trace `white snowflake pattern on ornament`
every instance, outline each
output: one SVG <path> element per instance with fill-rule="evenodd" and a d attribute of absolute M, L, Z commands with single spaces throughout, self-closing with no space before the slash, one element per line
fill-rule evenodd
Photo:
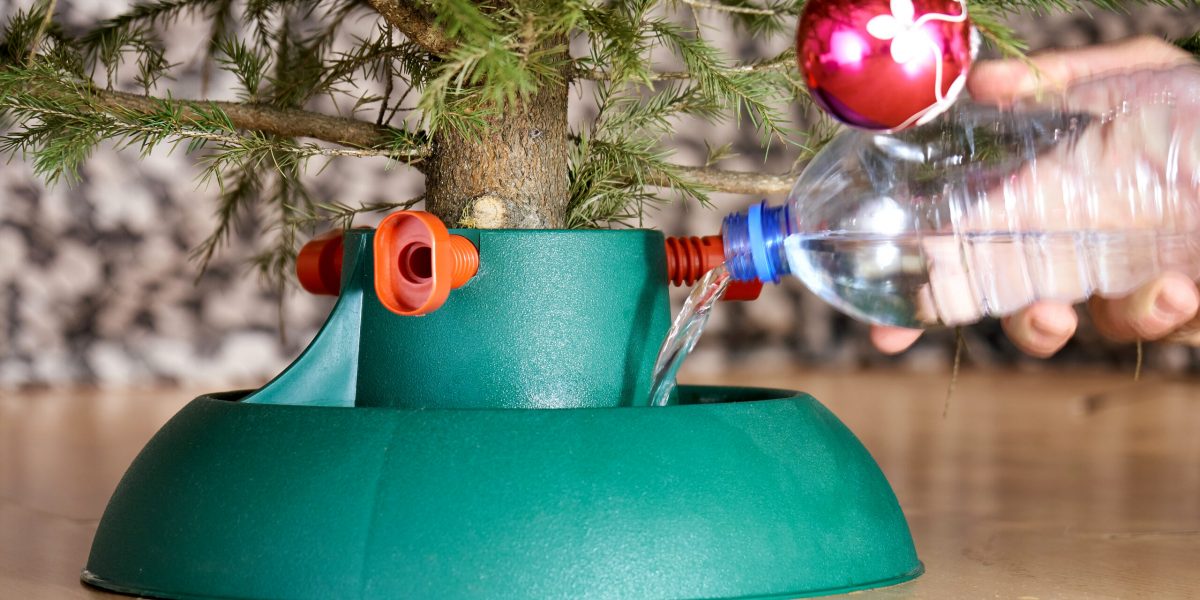
<path fill-rule="evenodd" d="M 922 28 L 926 23 L 934 21 L 957 23 L 967 21 L 967 10 L 964 0 L 957 0 L 962 9 L 958 15 L 928 12 L 916 18 L 913 0 L 890 0 L 890 14 L 882 14 L 871 19 L 867 24 L 867 32 L 878 40 L 891 40 L 890 52 L 893 60 L 905 66 L 922 57 L 922 50 L 931 50 L 935 66 L 935 104 L 914 115 L 896 129 L 902 129 L 913 124 L 921 125 L 930 121 L 950 107 L 965 86 L 966 72 L 959 75 L 944 95 L 942 91 L 943 80 L 942 49 Z"/>

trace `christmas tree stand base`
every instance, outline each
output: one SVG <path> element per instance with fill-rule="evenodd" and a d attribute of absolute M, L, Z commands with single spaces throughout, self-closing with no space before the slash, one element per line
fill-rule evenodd
<path fill-rule="evenodd" d="M 429 317 L 405 318 L 382 311 L 370 288 L 370 231 L 347 236 L 342 295 L 324 329 L 291 368 L 259 391 L 207 395 L 194 400 L 160 430 L 133 463 L 114 494 L 98 529 L 83 580 L 107 590 L 153 597 L 264 599 L 518 597 L 704 598 L 799 597 L 843 592 L 904 582 L 922 573 L 904 517 L 880 469 L 852 433 L 812 397 L 794 392 L 747 388 L 682 387 L 672 407 L 645 407 L 648 369 L 667 322 L 661 236 L 650 232 L 486 232 L 470 234 L 480 251 L 480 274 Z M 554 285 L 537 276 L 549 246 L 551 260 L 588 251 L 589 262 L 567 273 L 555 268 Z M 504 293 L 512 284 L 538 287 L 540 295 Z M 528 256 L 539 245 L 542 259 Z"/>

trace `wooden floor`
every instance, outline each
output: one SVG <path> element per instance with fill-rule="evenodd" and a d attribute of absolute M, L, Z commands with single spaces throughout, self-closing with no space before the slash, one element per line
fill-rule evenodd
<path fill-rule="evenodd" d="M 807 390 L 823 400 L 862 438 L 890 479 L 909 519 L 927 574 L 912 583 L 854 595 L 858 598 L 1016 598 L 1200 598 L 1200 380 L 1130 380 L 1129 374 L 964 374 L 944 416 L 947 376 L 870 373 L 800 373 L 762 377 L 744 373 L 695 382 L 748 384 Z M 142 391 L 9 393 L 0 399 L 0 598 L 42 599 L 111 597 L 77 583 L 97 521 L 119 477 L 140 447 L 194 392 Z"/>

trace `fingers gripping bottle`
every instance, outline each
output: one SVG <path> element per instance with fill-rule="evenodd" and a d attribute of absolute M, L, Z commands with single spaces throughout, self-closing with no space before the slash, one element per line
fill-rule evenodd
<path fill-rule="evenodd" d="M 987 316 L 1005 316 L 1042 298 L 1076 303 L 1092 295 L 1123 296 L 1168 270 L 1200 278 L 1200 64 L 1164 70 L 1129 73 L 1077 84 L 1056 100 L 1000 108 L 961 103 L 928 125 L 892 134 L 849 129 L 836 137 L 807 165 L 783 207 L 756 206 L 726 218 L 723 229 L 726 262 L 734 279 L 776 282 L 790 273 L 837 309 L 871 323 L 909 327 L 966 324 Z"/>

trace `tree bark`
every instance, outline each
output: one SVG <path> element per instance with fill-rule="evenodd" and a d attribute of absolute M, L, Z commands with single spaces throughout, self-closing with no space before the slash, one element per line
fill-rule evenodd
<path fill-rule="evenodd" d="M 412 41 L 435 55 L 444 56 L 456 47 L 454 41 L 446 37 L 443 31 L 434 24 L 433 17 L 416 3 L 403 0 L 368 0 L 369 4 L 384 17 L 386 21 L 395 27 Z"/>
<path fill-rule="evenodd" d="M 489 119 L 490 126 L 485 133 L 469 140 L 447 130 L 433 136 L 431 156 L 424 165 L 426 176 L 426 208 L 451 227 L 461 226 L 479 228 L 559 228 L 564 227 L 568 200 L 569 146 L 567 119 L 568 87 L 565 78 L 559 81 L 542 83 L 538 91 L 516 106 L 505 107 L 503 113 Z"/>

